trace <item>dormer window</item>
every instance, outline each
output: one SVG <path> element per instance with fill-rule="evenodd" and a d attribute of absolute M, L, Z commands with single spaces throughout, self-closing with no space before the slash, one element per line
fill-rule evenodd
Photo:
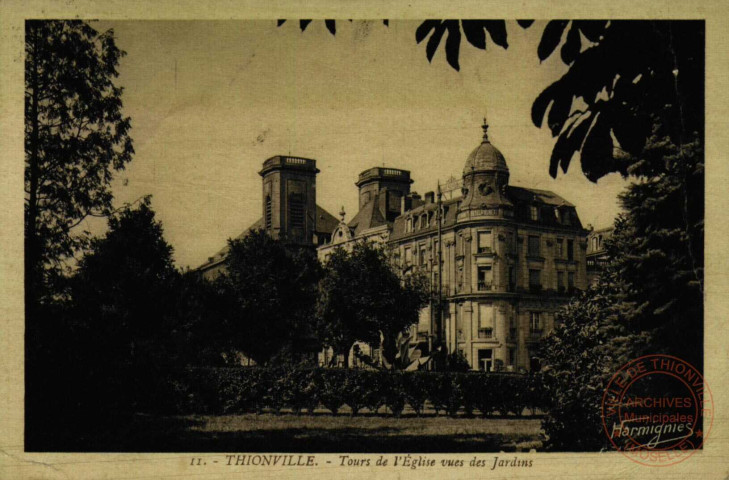
<path fill-rule="evenodd" d="M 572 213 L 570 210 L 566 210 L 563 212 L 562 219 L 562 223 L 565 225 L 571 225 L 572 221 Z"/>
<path fill-rule="evenodd" d="M 413 231 L 413 220 L 412 218 L 408 218 L 406 222 L 406 233 L 409 233 Z"/>

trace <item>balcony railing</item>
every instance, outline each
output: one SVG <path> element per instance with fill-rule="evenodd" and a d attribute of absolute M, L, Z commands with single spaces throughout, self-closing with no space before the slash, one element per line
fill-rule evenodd
<path fill-rule="evenodd" d="M 540 293 L 542 290 L 542 285 L 538 284 L 530 284 L 529 287 L 529 291 L 532 293 Z"/>
<path fill-rule="evenodd" d="M 478 338 L 483 339 L 489 339 L 493 337 L 493 329 L 489 328 L 480 328 L 478 331 Z"/>
<path fill-rule="evenodd" d="M 478 292 L 479 291 L 491 291 L 493 287 L 491 282 L 485 282 L 479 281 L 477 285 Z"/>

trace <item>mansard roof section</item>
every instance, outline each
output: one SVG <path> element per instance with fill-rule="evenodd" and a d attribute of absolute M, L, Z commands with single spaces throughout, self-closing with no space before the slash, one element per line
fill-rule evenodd
<path fill-rule="evenodd" d="M 438 227 L 437 222 L 437 202 L 429 202 L 412 209 L 397 217 L 394 222 L 390 240 L 397 240 L 413 236 L 419 236 L 423 234 L 429 234 L 437 232 Z M 443 212 L 443 220 L 442 227 L 445 228 L 451 227 L 456 224 L 456 218 L 461 197 L 457 197 L 442 202 Z"/>
<path fill-rule="evenodd" d="M 380 226 L 389 224 L 379 208 L 378 194 L 366 204 L 363 207 L 347 225 L 354 231 L 355 236 L 360 235 L 363 231 Z"/>
<path fill-rule="evenodd" d="M 562 197 L 551 191 L 512 186 L 508 186 L 506 193 L 513 201 L 515 205 L 515 219 L 520 222 L 524 222 L 564 228 L 583 228 L 574 205 Z M 537 218 L 533 219 L 535 214 Z"/>
<path fill-rule="evenodd" d="M 507 186 L 507 195 L 515 201 L 518 202 L 536 202 L 556 206 L 563 206 L 574 207 L 574 205 L 555 193 L 551 191 L 527 188 L 515 186 Z"/>

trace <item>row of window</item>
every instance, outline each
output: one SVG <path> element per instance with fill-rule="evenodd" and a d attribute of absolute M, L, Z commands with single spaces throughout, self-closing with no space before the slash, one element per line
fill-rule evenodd
<path fill-rule="evenodd" d="M 555 242 L 555 258 L 573 261 L 575 257 L 574 252 L 575 248 L 573 239 L 557 238 Z M 493 244 L 492 231 L 481 231 L 477 233 L 477 253 L 488 253 L 492 252 Z M 533 257 L 541 257 L 541 237 L 536 235 L 530 235 L 527 239 L 527 255 Z M 421 245 L 416 251 L 419 256 L 417 265 L 426 265 L 426 249 L 425 245 Z M 413 260 L 411 247 L 404 247 L 404 258 L 406 266 L 412 264 Z M 434 248 L 437 252 L 437 242 L 434 242 Z"/>
<path fill-rule="evenodd" d="M 490 291 L 493 287 L 493 270 L 491 265 L 479 266 L 477 270 L 477 291 Z M 559 292 L 571 291 L 575 286 L 575 272 L 571 272 L 557 271 L 557 288 Z M 529 287 L 531 291 L 540 291 L 542 287 L 541 270 L 537 269 L 529 269 Z M 513 291 L 516 287 L 516 283 L 513 266 L 508 266 L 508 287 L 509 291 Z"/>
<path fill-rule="evenodd" d="M 424 213 L 407 218 L 406 223 L 405 232 L 410 233 L 416 230 L 428 228 L 437 222 L 436 212 L 434 211 L 424 212 Z M 445 206 L 441 206 L 441 218 L 444 219 L 449 207 Z"/>
<path fill-rule="evenodd" d="M 575 287 L 575 272 L 571 272 L 557 271 L 557 290 L 560 292 L 572 291 Z M 534 292 L 542 290 L 541 270 L 537 269 L 529 269 L 529 289 Z M 565 285 L 565 279 L 566 278 L 567 282 Z"/>
<path fill-rule="evenodd" d="M 478 339 L 488 339 L 493 338 L 494 328 L 494 307 L 490 304 L 479 304 L 478 324 L 477 335 Z M 529 330 L 530 336 L 541 336 L 544 330 L 542 312 L 533 311 L 529 313 Z M 510 321 L 508 336 L 511 341 L 516 341 L 516 326 L 512 317 Z M 463 330 L 458 330 L 457 335 L 459 341 L 464 341 Z"/>
<path fill-rule="evenodd" d="M 557 238 L 555 241 L 555 258 L 561 259 L 565 258 L 570 261 L 574 260 L 574 239 L 567 239 L 565 243 L 565 238 Z M 528 236 L 527 254 L 528 256 L 537 257 L 541 257 L 541 238 L 538 236 L 533 236 Z"/>

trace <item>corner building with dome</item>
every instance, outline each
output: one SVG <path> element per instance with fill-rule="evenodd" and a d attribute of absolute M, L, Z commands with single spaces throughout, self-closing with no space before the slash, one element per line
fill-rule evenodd
<path fill-rule="evenodd" d="M 488 126 L 484 121 L 482 141 L 467 158 L 463 170 L 460 195 L 429 192 L 422 196 L 410 191 L 410 171 L 376 166 L 361 173 L 356 185 L 359 189 L 359 212 L 347 223 L 343 216 L 324 244 L 318 246 L 319 259 L 325 260 L 336 247 L 350 248 L 357 241 L 365 240 L 379 243 L 389 250 L 394 263 L 404 273 L 420 271 L 430 277 L 434 301 L 421 312 L 420 319 L 411 331 L 411 349 L 425 359 L 437 344 L 449 353 L 460 352 L 474 370 L 497 371 L 526 371 L 538 369 L 540 365 L 537 350 L 540 341 L 554 326 L 554 314 L 576 291 L 587 287 L 586 254 L 588 231 L 583 228 L 574 205 L 553 192 L 510 185 L 506 159 L 487 137 Z M 441 314 L 436 310 L 439 302 L 442 306 Z M 377 350 L 368 352 L 377 358 Z"/>

